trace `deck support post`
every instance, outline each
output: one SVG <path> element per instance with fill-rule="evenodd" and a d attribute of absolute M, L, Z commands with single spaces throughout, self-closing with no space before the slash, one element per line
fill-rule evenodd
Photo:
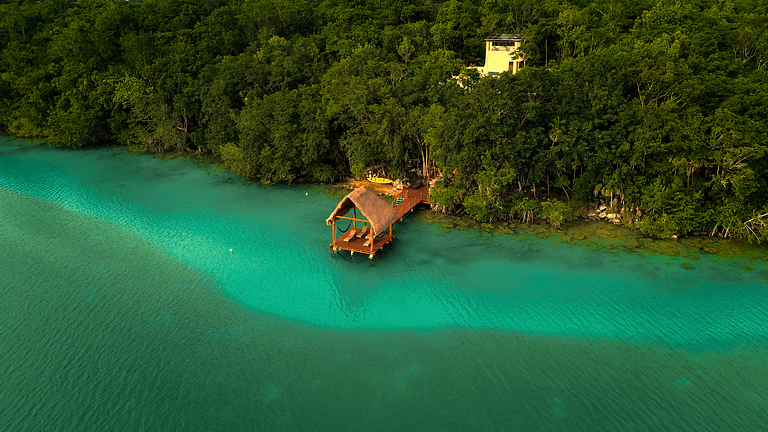
<path fill-rule="evenodd" d="M 376 237 L 372 226 L 369 232 L 370 242 L 370 253 L 372 257 L 373 255 L 375 238 Z"/>

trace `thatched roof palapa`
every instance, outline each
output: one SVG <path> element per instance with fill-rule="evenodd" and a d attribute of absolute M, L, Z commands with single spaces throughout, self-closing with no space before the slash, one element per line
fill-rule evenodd
<path fill-rule="evenodd" d="M 356 189 L 341 200 L 334 211 L 326 220 L 327 224 L 331 225 L 334 218 L 338 216 L 344 216 L 352 207 L 356 207 L 368 220 L 371 224 L 374 234 L 377 235 L 385 231 L 388 227 L 394 223 L 397 218 L 397 213 L 395 209 L 381 198 L 367 190 L 364 186 Z"/>

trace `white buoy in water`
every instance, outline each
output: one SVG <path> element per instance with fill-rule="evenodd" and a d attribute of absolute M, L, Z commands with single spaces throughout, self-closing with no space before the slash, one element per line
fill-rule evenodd
<path fill-rule="evenodd" d="M 304 195 L 308 196 L 308 192 Z"/>
<path fill-rule="evenodd" d="M 228 250 L 231 252 L 234 250 L 232 249 Z"/>

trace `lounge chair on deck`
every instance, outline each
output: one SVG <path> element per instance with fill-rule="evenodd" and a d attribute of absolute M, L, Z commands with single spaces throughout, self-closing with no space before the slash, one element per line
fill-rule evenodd
<path fill-rule="evenodd" d="M 367 225 L 365 226 L 354 235 L 359 238 L 360 238 L 368 234 L 370 230 L 370 226 Z"/>
<path fill-rule="evenodd" d="M 347 232 L 349 233 L 344 237 L 343 241 L 348 242 L 355 238 L 355 237 L 357 230 L 353 229 L 351 229 Z"/>

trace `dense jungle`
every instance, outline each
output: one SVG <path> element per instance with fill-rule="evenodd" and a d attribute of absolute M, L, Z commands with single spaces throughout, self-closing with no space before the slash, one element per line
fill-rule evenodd
<path fill-rule="evenodd" d="M 414 0 L 287 0 L 10 1 L 0 1 L 0 133 L 44 140 L 52 145 L 75 148 L 111 144 L 150 152 L 207 155 L 244 177 L 266 183 L 302 181 L 331 182 L 350 175 L 423 176 L 439 178 L 430 198 L 441 211 L 468 214 L 481 221 L 542 219 L 556 226 L 586 208 L 602 204 L 654 238 L 697 233 L 761 241 L 768 240 L 768 126 L 768 1 L 724 0 Z M 483 66 L 485 37 L 499 33 L 522 34 L 525 66 L 517 73 L 482 78 L 468 66 Z"/>

